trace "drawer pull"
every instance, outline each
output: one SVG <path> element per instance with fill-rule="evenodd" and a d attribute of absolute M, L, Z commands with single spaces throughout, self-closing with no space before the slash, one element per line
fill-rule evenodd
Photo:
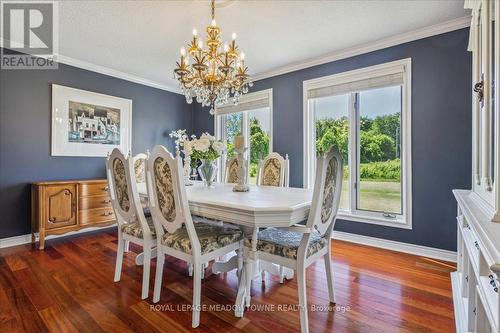
<path fill-rule="evenodd" d="M 466 282 L 470 281 L 469 280 L 468 274 L 465 278 Z"/>
<path fill-rule="evenodd" d="M 490 280 L 490 284 L 493 288 L 493 289 L 497 294 L 498 292 L 498 287 L 497 287 L 495 279 L 493 275 L 491 273 L 489 276 Z"/>
<path fill-rule="evenodd" d="M 103 204 L 107 204 L 111 203 L 111 200 L 103 200 L 102 202 Z"/>
<path fill-rule="evenodd" d="M 50 218 L 49 219 L 50 222 L 55 222 L 56 220 L 56 218 L 54 217 L 52 217 Z"/>
<path fill-rule="evenodd" d="M 479 250 L 479 245 L 477 241 L 474 242 L 475 247 Z"/>
<path fill-rule="evenodd" d="M 476 306 L 473 310 L 474 315 L 476 315 Z"/>
<path fill-rule="evenodd" d="M 103 191 L 107 191 L 110 189 L 108 188 L 110 187 L 106 186 L 102 188 Z"/>
<path fill-rule="evenodd" d="M 100 215 L 102 216 L 108 216 L 113 215 L 113 212 L 105 212 Z"/>

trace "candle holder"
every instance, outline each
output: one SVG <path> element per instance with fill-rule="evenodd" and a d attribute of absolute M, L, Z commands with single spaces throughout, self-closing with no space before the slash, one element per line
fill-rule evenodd
<path fill-rule="evenodd" d="M 244 154 L 247 150 L 247 148 L 242 147 L 240 148 L 234 148 L 237 153 L 238 169 L 237 173 L 238 177 L 238 183 L 233 187 L 233 191 L 236 192 L 245 192 L 249 191 L 249 186 L 245 184 L 246 166 L 246 162 L 244 158 Z"/>

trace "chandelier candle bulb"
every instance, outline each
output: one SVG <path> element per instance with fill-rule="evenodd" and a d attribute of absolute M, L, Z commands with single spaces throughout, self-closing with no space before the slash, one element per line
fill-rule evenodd
<path fill-rule="evenodd" d="M 211 23 L 206 29 L 206 48 L 196 29 L 193 27 L 193 37 L 188 46 L 188 53 L 185 48 L 181 49 L 181 58 L 173 72 L 178 81 L 187 103 L 191 104 L 195 100 L 203 106 L 209 106 L 212 115 L 217 104 L 222 105 L 232 102 L 237 104 L 241 95 L 247 93 L 252 84 L 247 68 L 244 64 L 244 54 L 239 52 L 236 42 L 236 33 L 232 33 L 232 40 L 228 43 L 221 43 L 221 30 L 215 20 L 215 1 L 211 0 Z"/>
<path fill-rule="evenodd" d="M 232 34 L 232 40 L 236 40 L 237 36 L 237 35 L 234 31 Z"/>

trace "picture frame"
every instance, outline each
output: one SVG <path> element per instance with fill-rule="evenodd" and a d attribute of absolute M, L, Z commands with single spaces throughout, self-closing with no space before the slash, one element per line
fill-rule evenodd
<path fill-rule="evenodd" d="M 104 157 L 115 148 L 119 148 L 124 153 L 131 151 L 132 125 L 132 100 L 78 89 L 52 83 L 52 115 L 51 138 L 51 156 L 71 156 L 94 157 Z"/>

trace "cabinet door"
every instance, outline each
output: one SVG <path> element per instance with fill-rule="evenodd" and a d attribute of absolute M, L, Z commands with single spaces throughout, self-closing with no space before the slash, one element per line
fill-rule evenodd
<path fill-rule="evenodd" d="M 45 187 L 43 197 L 44 203 L 44 216 L 46 229 L 51 229 L 76 225 L 77 221 L 76 207 L 77 201 L 77 188 L 75 184 L 66 184 L 62 185 L 50 185 Z"/>

